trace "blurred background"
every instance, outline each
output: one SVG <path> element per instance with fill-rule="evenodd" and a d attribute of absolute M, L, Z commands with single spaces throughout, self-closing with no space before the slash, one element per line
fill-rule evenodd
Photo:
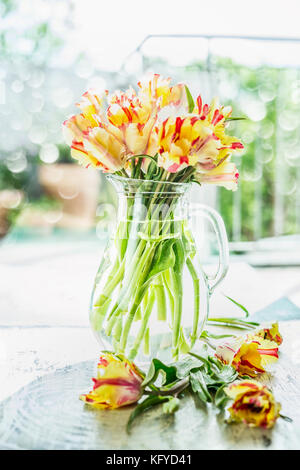
<path fill-rule="evenodd" d="M 206 102 L 217 95 L 223 104 L 232 104 L 235 116 L 247 116 L 247 120 L 231 125 L 232 133 L 241 137 L 245 145 L 244 153 L 235 159 L 240 171 L 239 190 L 233 193 L 221 188 L 196 188 L 192 197 L 215 207 L 223 216 L 230 243 L 232 267 L 227 293 L 249 301 L 249 289 L 256 294 L 251 296 L 250 307 L 257 310 L 278 296 L 287 294 L 297 304 L 300 291 L 300 67 L 299 1 L 290 0 L 268 3 L 255 0 L 248 4 L 232 0 L 216 1 L 211 5 L 197 1 L 115 1 L 110 2 L 54 0 L 0 0 L 0 275 L 0 324 L 86 324 L 88 296 L 107 236 L 114 221 L 117 203 L 114 191 L 101 174 L 92 169 L 83 169 L 73 162 L 62 138 L 61 123 L 77 110 L 74 105 L 87 88 L 125 89 L 147 72 L 156 72 L 187 83 L 194 94 L 201 93 Z M 214 259 L 214 249 L 209 255 Z"/>

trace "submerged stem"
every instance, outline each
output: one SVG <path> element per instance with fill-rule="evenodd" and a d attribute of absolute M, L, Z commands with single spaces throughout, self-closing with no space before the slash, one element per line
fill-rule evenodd
<path fill-rule="evenodd" d="M 166 288 L 168 294 L 170 307 L 171 313 L 171 323 L 173 326 L 174 318 L 174 297 L 172 293 L 171 282 L 170 278 L 170 274 L 169 269 L 162 274 L 163 281 L 164 279 L 164 284 Z"/>
<path fill-rule="evenodd" d="M 100 295 L 94 305 L 95 313 L 101 325 L 105 320 L 105 331 L 107 336 L 113 336 L 115 350 L 125 353 L 129 340 L 132 325 L 141 325 L 129 354 L 130 359 L 136 357 L 144 339 L 144 352 L 149 350 L 149 320 L 155 303 L 156 304 L 158 320 L 171 323 L 172 335 L 172 347 L 175 358 L 190 345 L 186 343 L 182 323 L 182 309 L 183 295 L 182 276 L 185 263 L 193 279 L 194 291 L 194 312 L 191 336 L 191 346 L 195 343 L 199 332 L 198 327 L 200 312 L 200 281 L 190 258 L 191 254 L 183 234 L 183 223 L 177 220 L 174 212 L 180 197 L 179 192 L 168 187 L 171 182 L 188 181 L 195 169 L 187 168 L 186 171 L 171 175 L 166 172 L 154 172 L 152 178 L 158 181 L 148 181 L 146 176 L 140 188 L 136 191 L 135 183 L 128 179 L 126 184 L 127 210 L 127 218 L 121 222 L 116 233 L 115 245 L 117 257 Z M 142 157 L 136 161 L 132 161 L 135 177 L 139 178 L 141 169 Z M 171 314 L 171 318 L 167 319 L 167 301 L 168 296 Z M 119 293 L 115 295 L 116 286 L 120 286 Z M 146 206 L 146 215 L 140 210 Z M 167 247 L 163 253 L 161 257 L 162 247 Z M 160 267 L 155 271 L 155 265 Z M 144 302 L 148 292 L 147 302 Z"/>
<path fill-rule="evenodd" d="M 140 328 L 133 346 L 130 352 L 129 353 L 129 360 L 134 360 L 137 354 L 146 332 L 149 319 L 151 315 L 155 299 L 155 293 L 154 289 L 152 289 L 150 295 L 147 307 L 144 313 Z"/>
<path fill-rule="evenodd" d="M 174 301 L 174 313 L 173 332 L 172 336 L 173 352 L 174 359 L 177 360 L 179 353 L 179 347 L 180 331 L 182 312 L 182 298 L 183 294 L 181 274 L 175 273 L 173 269 L 171 272 L 172 282 L 175 290 Z"/>
<path fill-rule="evenodd" d="M 166 321 L 167 317 L 166 312 L 166 299 L 165 292 L 162 275 L 160 275 L 159 278 L 160 283 L 159 284 L 155 284 L 154 288 L 155 290 L 155 295 L 157 307 L 157 317 L 159 321 Z"/>
<path fill-rule="evenodd" d="M 194 292 L 194 313 L 192 330 L 191 335 L 191 348 L 195 343 L 195 342 L 198 337 L 198 328 L 200 309 L 200 282 L 196 271 L 190 258 L 187 258 L 187 259 L 186 263 L 193 280 Z"/>

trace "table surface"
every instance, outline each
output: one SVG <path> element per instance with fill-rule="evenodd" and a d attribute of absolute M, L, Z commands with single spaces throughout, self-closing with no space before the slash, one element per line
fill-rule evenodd
<path fill-rule="evenodd" d="M 148 411 L 142 420 L 137 421 L 130 435 L 126 434 L 125 425 L 132 407 L 112 411 L 102 410 L 92 410 L 78 399 L 79 394 L 87 391 L 90 387 L 98 349 L 88 328 L 15 328 L 1 329 L 0 336 L 9 345 L 6 372 L 2 369 L 1 374 L 6 374 L 5 388 L 1 388 L 2 398 L 6 397 L 0 406 L 0 448 L 5 449 L 15 448 L 32 449 L 265 449 L 300 449 L 300 321 L 281 322 L 280 327 L 284 339 L 279 360 L 270 373 L 261 375 L 261 380 L 272 388 L 277 399 L 282 405 L 282 413 L 294 419 L 292 423 L 279 419 L 273 430 L 250 429 L 242 425 L 226 425 L 223 418 L 210 405 L 205 409 L 197 405 L 189 395 L 185 397 L 177 414 L 171 417 L 161 416 L 158 408 Z M 82 345 L 78 351 L 78 344 Z M 84 362 L 77 362 L 90 358 Z M 26 383 L 25 387 L 19 388 Z"/>
<path fill-rule="evenodd" d="M 0 396 L 2 419 L 0 414 L 0 448 L 77 448 L 153 448 L 187 449 L 198 448 L 300 448 L 300 321 L 282 322 L 280 327 L 284 337 L 281 356 L 274 370 L 274 378 L 266 375 L 262 378 L 272 385 L 277 399 L 282 403 L 284 414 L 293 417 L 293 424 L 279 420 L 273 431 L 250 430 L 242 426 L 226 426 L 210 407 L 205 411 L 196 407 L 189 397 L 174 418 L 157 418 L 158 411 L 147 413 L 146 420 L 137 424 L 129 438 L 123 430 L 130 409 L 119 410 L 112 412 L 89 412 L 78 399 L 78 394 L 85 392 L 90 388 L 91 367 L 96 361 L 100 349 L 88 326 L 87 308 L 89 291 L 101 256 L 102 248 L 94 245 L 63 246 L 41 245 L 34 243 L 26 246 L 12 245 L 0 250 Z M 284 295 L 300 307 L 300 268 L 276 268 L 256 270 L 243 263 L 233 263 L 221 288 L 223 292 L 245 304 L 252 314 Z M 56 437 L 57 425 L 65 409 L 66 421 L 70 427 L 69 415 L 74 412 L 84 430 L 82 442 L 77 436 L 71 443 L 72 431 Z M 234 315 L 239 312 L 234 305 L 225 301 L 220 289 L 212 298 L 211 310 L 216 315 Z M 48 379 L 51 386 L 45 397 L 36 398 L 36 407 L 32 399 L 24 400 L 33 389 L 36 393 Z M 46 428 L 53 441 L 46 442 L 42 427 Z M 19 426 L 19 433 L 12 432 L 14 425 Z M 28 429 L 35 438 L 31 442 L 28 436 Z M 24 405 L 24 410 L 14 404 L 19 402 Z M 67 365 L 67 371 L 55 373 Z M 32 431 L 35 425 L 40 432 Z M 81 366 L 83 361 L 91 361 Z"/>
<path fill-rule="evenodd" d="M 46 243 L 41 241 L 21 243 L 8 242 L 0 247 L 0 326 L 88 326 L 88 318 L 87 314 L 91 289 L 101 258 L 104 244 L 100 240 L 97 244 L 92 240 L 88 242 L 68 242 Z M 247 306 L 248 310 L 253 313 L 263 308 L 282 296 L 287 296 L 300 307 L 300 267 L 278 268 L 265 268 L 255 269 L 248 264 L 235 261 L 231 263 L 226 277 L 211 299 L 211 311 L 216 315 L 233 315 L 240 312 L 231 302 L 224 302 L 223 292 Z"/>

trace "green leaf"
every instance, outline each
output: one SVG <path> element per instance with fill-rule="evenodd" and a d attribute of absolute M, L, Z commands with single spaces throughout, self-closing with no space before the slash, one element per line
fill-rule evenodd
<path fill-rule="evenodd" d="M 214 370 L 215 370 L 219 371 L 223 369 L 224 365 L 218 358 L 212 356 L 208 356 L 208 360 L 211 365 L 213 365 Z"/>
<path fill-rule="evenodd" d="M 127 423 L 127 427 L 126 427 L 128 434 L 130 431 L 131 427 L 134 420 L 145 411 L 159 404 L 169 401 L 173 399 L 173 396 L 166 395 L 168 396 L 150 396 L 146 398 L 143 402 L 137 405 L 131 414 Z"/>
<path fill-rule="evenodd" d="M 171 249 L 176 240 L 174 239 L 169 239 L 161 242 L 160 243 L 156 250 L 152 261 L 151 268 L 147 277 L 147 283 L 149 283 L 154 277 L 168 269 L 173 267 L 176 261 L 174 251 Z"/>
<path fill-rule="evenodd" d="M 203 362 L 203 366 L 201 369 L 202 376 L 206 384 L 208 389 L 216 389 L 225 384 L 228 384 L 232 382 L 237 378 L 238 374 L 235 369 L 231 366 L 222 364 L 220 360 L 214 357 L 210 356 L 204 357 L 198 355 L 194 353 L 188 353 L 197 358 Z"/>
<path fill-rule="evenodd" d="M 185 254 L 191 258 L 192 260 L 196 254 L 197 250 L 196 249 L 195 242 L 189 229 L 185 227 L 185 224 L 183 224 L 183 231 L 182 240 Z"/>
<path fill-rule="evenodd" d="M 173 244 L 172 247 L 175 257 L 175 262 L 173 268 L 175 275 L 181 275 L 183 268 L 185 260 L 184 246 L 181 240 L 180 239 L 176 239 Z"/>
<path fill-rule="evenodd" d="M 254 329 L 261 324 L 258 324 L 260 323 L 244 320 L 240 318 L 232 317 L 218 317 L 216 318 L 208 317 L 208 322 L 211 324 L 216 323 L 220 324 L 221 322 L 222 326 L 225 326 L 235 328 L 240 328 L 244 329 L 246 328 L 250 329 L 250 328 Z"/>
<path fill-rule="evenodd" d="M 190 382 L 192 390 L 198 397 L 199 399 L 205 403 L 208 402 L 212 402 L 212 398 L 208 390 L 203 374 L 199 369 L 198 371 L 190 373 Z"/>
<path fill-rule="evenodd" d="M 157 171 L 158 167 L 157 166 L 157 154 L 153 157 L 154 159 L 155 160 L 154 162 L 151 158 L 150 164 L 148 165 L 147 172 L 144 176 L 145 180 L 152 180 L 153 178 L 153 174 Z"/>
<path fill-rule="evenodd" d="M 177 377 L 176 373 L 177 373 L 176 367 L 172 365 L 169 366 L 165 364 L 158 359 L 154 358 L 151 363 L 148 371 L 142 385 L 144 387 L 148 386 L 156 381 L 159 374 L 163 376 L 163 380 L 162 385 L 165 386 L 176 381 Z"/>
<path fill-rule="evenodd" d="M 285 415 L 279 414 L 279 417 L 286 421 L 287 422 L 292 423 L 293 421 L 293 419 Z"/>
<path fill-rule="evenodd" d="M 223 386 L 218 389 L 215 395 L 214 402 L 215 406 L 221 409 L 225 407 L 226 404 L 230 399 L 224 390 L 226 386 L 226 384 L 223 385 Z"/>
<path fill-rule="evenodd" d="M 188 376 L 191 370 L 195 369 L 202 366 L 204 362 L 196 358 L 187 356 L 188 357 L 186 357 L 180 361 L 171 364 L 176 368 L 176 375 L 178 379 L 182 379 Z"/>
<path fill-rule="evenodd" d="M 198 354 L 191 352 L 188 353 L 188 354 L 194 357 L 200 361 L 204 364 L 209 365 L 209 362 L 207 357 L 201 356 Z"/>
<path fill-rule="evenodd" d="M 187 354 L 190 350 L 191 349 L 190 346 L 187 341 L 185 335 L 183 328 L 181 326 L 180 331 L 179 348 L 180 354 L 184 354 L 183 355 Z"/>
<path fill-rule="evenodd" d="M 180 401 L 177 397 L 173 397 L 168 401 L 163 404 L 163 413 L 168 414 L 172 414 L 178 410 L 179 409 Z"/>
<path fill-rule="evenodd" d="M 249 311 L 244 306 L 233 299 L 225 294 L 223 294 L 226 298 L 232 302 L 241 309 L 245 312 L 246 316 L 246 319 L 249 315 Z"/>
<path fill-rule="evenodd" d="M 126 159 L 126 161 L 128 161 L 132 159 L 132 158 L 137 159 L 142 159 L 147 158 L 151 159 L 157 166 L 157 162 L 155 158 L 155 157 L 148 155 L 145 154 L 141 155 L 134 155 L 134 157 L 131 156 Z"/>
<path fill-rule="evenodd" d="M 225 121 L 226 122 L 234 121 L 247 120 L 247 118 L 245 117 L 228 117 L 230 118 L 226 118 Z"/>
<path fill-rule="evenodd" d="M 200 338 L 205 338 L 220 339 L 230 337 L 235 337 L 235 335 L 231 334 L 223 334 L 219 335 L 211 333 L 206 330 L 203 330 L 200 336 Z"/>
<path fill-rule="evenodd" d="M 210 386 L 216 388 L 216 386 L 225 384 L 226 385 L 233 382 L 236 378 L 237 378 L 238 374 L 234 368 L 228 365 L 224 365 L 222 369 L 218 372 L 213 373 L 210 377 L 211 381 Z"/>
<path fill-rule="evenodd" d="M 195 105 L 194 100 L 190 91 L 186 84 L 185 87 L 188 103 L 188 112 L 191 113 L 193 112 Z"/>

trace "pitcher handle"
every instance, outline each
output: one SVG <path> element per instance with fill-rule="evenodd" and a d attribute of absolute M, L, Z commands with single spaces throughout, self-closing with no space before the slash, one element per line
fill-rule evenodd
<path fill-rule="evenodd" d="M 206 205 L 198 203 L 194 207 L 195 211 L 194 215 L 199 215 L 199 214 L 209 220 L 213 227 L 216 235 L 218 245 L 219 253 L 219 259 L 217 272 L 213 275 L 209 275 L 205 273 L 206 278 L 208 283 L 210 296 L 216 287 L 223 279 L 228 271 L 229 263 L 229 251 L 227 234 L 223 220 L 220 214 L 215 210 Z"/>

